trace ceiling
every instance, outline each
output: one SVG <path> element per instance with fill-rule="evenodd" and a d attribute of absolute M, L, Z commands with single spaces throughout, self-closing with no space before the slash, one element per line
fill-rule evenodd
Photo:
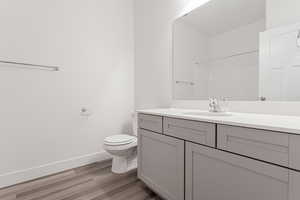
<path fill-rule="evenodd" d="M 250 24 L 261 19 L 265 18 L 265 0 L 211 0 L 209 2 L 194 10 L 187 15 L 179 19 L 181 22 L 185 22 L 195 26 L 204 33 L 208 35 L 214 35 L 226 32 L 233 29 L 240 27 L 244 25 Z"/>

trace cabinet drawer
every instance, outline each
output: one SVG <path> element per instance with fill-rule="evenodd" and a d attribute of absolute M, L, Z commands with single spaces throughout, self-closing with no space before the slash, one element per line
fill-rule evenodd
<path fill-rule="evenodd" d="M 178 119 L 170 118 L 165 118 L 164 121 L 164 134 L 171 136 L 172 136 L 186 140 L 205 145 L 213 147 L 215 147 L 216 140 L 215 142 L 216 135 L 215 130 L 216 127 L 215 124 L 209 123 Z"/>
<path fill-rule="evenodd" d="M 247 128 L 230 126 L 224 125 L 218 125 L 217 134 L 218 139 L 217 146 L 218 148 L 235 153 L 258 159 L 280 165 L 285 166 L 289 166 L 289 135 L 284 133 Z"/>
<path fill-rule="evenodd" d="M 138 124 L 139 128 L 145 129 L 148 130 L 159 133 L 162 133 L 162 117 L 160 116 L 149 115 L 143 114 L 139 114 L 138 117 Z"/>

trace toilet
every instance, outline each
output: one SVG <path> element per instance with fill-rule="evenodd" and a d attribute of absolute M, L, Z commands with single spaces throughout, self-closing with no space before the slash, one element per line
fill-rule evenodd
<path fill-rule="evenodd" d="M 137 124 L 136 119 L 133 115 L 133 129 L 134 135 L 123 134 L 110 136 L 105 138 L 104 141 L 104 149 L 110 154 L 111 154 L 113 160 L 112 163 L 112 172 L 118 174 L 122 174 L 137 168 Z"/>

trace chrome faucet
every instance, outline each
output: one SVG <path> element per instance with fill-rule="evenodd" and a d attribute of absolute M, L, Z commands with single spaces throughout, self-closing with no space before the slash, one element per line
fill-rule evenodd
<path fill-rule="evenodd" d="M 226 109 L 227 105 L 226 98 L 222 98 L 222 107 L 220 102 L 221 101 L 216 98 L 209 98 L 209 112 L 226 112 L 227 110 L 227 108 Z M 223 106 L 225 107 L 223 108 Z"/>
<path fill-rule="evenodd" d="M 209 112 L 220 112 L 220 108 L 218 100 L 215 98 L 209 98 Z"/>

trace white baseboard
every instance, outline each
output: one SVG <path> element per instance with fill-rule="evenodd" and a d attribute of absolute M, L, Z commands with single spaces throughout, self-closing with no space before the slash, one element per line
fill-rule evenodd
<path fill-rule="evenodd" d="M 27 169 L 17 171 L 1 175 L 0 176 L 0 188 L 6 187 L 38 178 L 49 175 L 61 172 L 70 169 L 78 167 L 96 162 L 110 159 L 111 157 L 108 153 L 104 152 L 99 152 L 91 154 L 60 161 L 55 162 L 39 166 Z"/>

